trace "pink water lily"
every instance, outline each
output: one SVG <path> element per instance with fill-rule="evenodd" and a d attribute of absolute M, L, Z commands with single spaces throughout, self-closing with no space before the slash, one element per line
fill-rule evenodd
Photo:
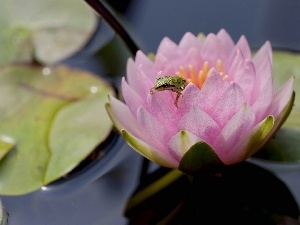
<path fill-rule="evenodd" d="M 197 37 L 190 33 L 185 34 L 178 45 L 168 38 L 163 38 L 153 61 L 139 50 L 136 55 L 135 60 L 129 59 L 127 65 L 127 81 L 122 78 L 122 93 L 126 104 L 111 96 L 107 105 L 108 112 L 117 129 L 122 133 L 126 141 L 137 151 L 145 157 L 165 167 L 178 168 L 186 172 L 201 169 L 202 165 L 213 164 L 218 161 L 226 165 L 241 162 L 256 153 L 281 125 L 291 110 L 293 102 L 293 86 L 294 78 L 292 77 L 275 92 L 272 74 L 272 49 L 270 43 L 266 42 L 253 56 L 246 39 L 243 35 L 236 44 L 223 28 L 216 34 L 209 33 L 206 37 L 202 36 Z M 164 83 L 161 90 L 155 89 L 156 78 L 167 76 L 182 77 L 186 82 L 186 86 L 181 90 L 177 90 L 176 83 Z"/>

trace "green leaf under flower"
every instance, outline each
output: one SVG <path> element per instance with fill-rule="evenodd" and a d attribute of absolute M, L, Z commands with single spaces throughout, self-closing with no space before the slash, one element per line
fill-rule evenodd
<path fill-rule="evenodd" d="M 211 169 L 215 169 L 223 165 L 224 165 L 214 151 L 207 143 L 203 142 L 199 142 L 195 144 L 183 155 L 183 156 L 180 162 L 179 169 L 179 170 L 190 175 L 197 174 L 200 172 L 209 170 Z"/>

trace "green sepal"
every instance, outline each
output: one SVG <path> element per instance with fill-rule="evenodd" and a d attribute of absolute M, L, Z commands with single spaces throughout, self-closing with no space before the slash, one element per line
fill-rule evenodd
<path fill-rule="evenodd" d="M 241 161 L 245 159 L 246 159 L 254 154 L 261 149 L 268 140 L 268 136 L 272 134 L 273 133 L 270 133 L 274 125 L 274 117 L 272 116 L 268 116 L 260 123 L 255 132 L 251 134 L 252 135 L 248 137 L 248 143 L 246 147 L 247 151 L 246 152 L 245 151 L 246 155 L 244 155 L 242 160 L 238 160 Z"/>
<path fill-rule="evenodd" d="M 180 162 L 179 166 L 179 170 L 180 170 L 185 173 L 191 175 L 195 175 L 205 171 L 213 170 L 220 167 L 224 165 L 212 148 L 205 142 L 200 141 L 202 142 L 198 142 L 191 147 L 183 156 Z"/>

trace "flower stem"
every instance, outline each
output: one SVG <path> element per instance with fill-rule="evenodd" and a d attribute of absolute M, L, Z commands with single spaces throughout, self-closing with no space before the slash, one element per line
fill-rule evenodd
<path fill-rule="evenodd" d="M 136 52 L 140 49 L 130 36 L 128 33 L 124 28 L 119 22 L 108 9 L 100 0 L 84 0 L 107 22 L 113 29 L 122 39 L 125 43 L 129 49 L 133 56 L 135 56 Z"/>
<path fill-rule="evenodd" d="M 183 173 L 178 170 L 174 169 L 172 170 L 162 177 L 160 179 L 156 180 L 138 192 L 133 195 L 130 199 L 127 204 L 126 210 L 130 210 L 148 199 L 152 196 L 156 194 L 161 191 L 172 183 L 179 179 L 179 178 L 183 176 Z"/>

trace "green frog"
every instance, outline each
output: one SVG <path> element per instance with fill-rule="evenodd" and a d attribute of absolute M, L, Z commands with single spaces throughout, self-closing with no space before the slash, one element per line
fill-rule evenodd
<path fill-rule="evenodd" d="M 175 98 L 174 105 L 177 107 L 178 100 L 183 91 L 187 85 L 187 83 L 185 79 L 181 77 L 177 76 L 163 76 L 161 77 L 157 77 L 156 80 L 154 87 L 150 89 L 150 94 L 153 94 L 154 90 L 159 91 L 163 91 L 167 90 L 172 91 L 177 93 L 176 100 Z"/>

